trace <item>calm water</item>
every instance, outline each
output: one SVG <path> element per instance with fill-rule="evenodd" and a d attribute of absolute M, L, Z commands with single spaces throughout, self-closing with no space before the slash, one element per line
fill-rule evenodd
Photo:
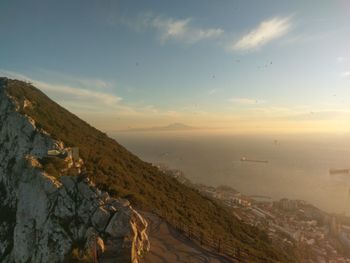
<path fill-rule="evenodd" d="M 136 132 L 132 133 L 116 133 L 111 136 L 142 159 L 154 163 L 161 163 L 170 167 L 182 170 L 188 178 L 193 181 L 215 186 L 220 185 L 229 185 L 246 194 L 266 195 L 275 199 L 285 197 L 305 200 L 327 211 L 349 214 L 350 208 L 349 190 L 350 186 L 350 175 L 329 175 L 329 168 L 350 168 L 350 136 L 263 136 L 201 135 L 188 132 L 180 133 L 165 132 L 156 134 Z M 268 160 L 268 163 L 262 163 L 240 162 L 242 156 L 253 159 Z"/>

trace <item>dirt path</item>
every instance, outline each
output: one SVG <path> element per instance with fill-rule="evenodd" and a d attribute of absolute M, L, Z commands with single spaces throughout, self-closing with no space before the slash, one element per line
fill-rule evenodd
<path fill-rule="evenodd" d="M 151 251 L 142 258 L 141 263 L 171 263 L 175 262 L 184 263 L 230 263 L 234 262 L 227 259 L 219 255 L 209 252 L 187 238 L 180 234 L 166 223 L 153 214 L 143 213 L 150 225 L 150 229 L 149 236 L 151 244 Z"/>

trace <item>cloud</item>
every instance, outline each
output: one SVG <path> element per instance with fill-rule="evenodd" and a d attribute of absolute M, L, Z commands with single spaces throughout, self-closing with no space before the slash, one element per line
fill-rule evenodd
<path fill-rule="evenodd" d="M 82 100 L 86 102 L 93 103 L 99 103 L 104 105 L 110 107 L 116 106 L 122 99 L 121 97 L 111 94 L 100 92 L 92 91 L 90 90 L 57 84 L 53 84 L 39 81 L 32 81 L 38 88 L 48 92 L 52 94 L 60 96 L 61 98 L 65 98 L 69 100 Z"/>
<path fill-rule="evenodd" d="M 159 110 L 153 105 L 134 105 L 124 101 L 121 97 L 111 93 L 109 88 L 105 91 L 101 89 L 95 90 L 91 90 L 95 87 L 96 83 L 101 83 L 103 87 L 105 83 L 109 83 L 102 80 L 93 81 L 93 78 L 79 78 L 51 71 L 42 70 L 40 71 L 43 75 L 47 74 L 55 77 L 55 81 L 44 81 L 33 78 L 17 72 L 0 69 L 0 76 L 16 79 L 28 82 L 32 84 L 44 92 L 50 97 L 63 106 L 76 113 L 82 114 L 89 119 L 90 114 L 94 116 L 97 114 L 109 116 L 114 115 L 123 116 L 144 118 L 148 116 L 156 116 L 167 115 L 167 114 Z M 80 83 L 76 85 L 66 84 L 73 79 Z M 79 87 L 84 83 L 85 87 Z M 92 83 L 91 83 L 86 80 L 92 80 Z"/>
<path fill-rule="evenodd" d="M 113 94 L 108 93 L 100 91 L 89 90 L 88 88 L 79 88 L 72 86 L 64 84 L 59 84 L 49 83 L 44 81 L 36 80 L 22 74 L 15 72 L 5 70 L 1 70 L 0 73 L 4 76 L 21 80 L 26 81 L 31 83 L 38 88 L 46 92 L 51 96 L 65 104 L 72 104 L 76 107 L 81 108 L 101 109 L 100 110 L 107 107 L 112 108 L 118 107 L 120 102 L 122 98 Z M 85 85 L 96 85 L 96 83 L 103 84 L 103 82 L 99 81 L 92 81 L 92 83 L 86 82 Z M 85 82 L 88 79 L 84 79 Z"/>
<path fill-rule="evenodd" d="M 294 120 L 312 121 L 323 120 L 348 119 L 350 115 L 350 111 L 338 110 L 325 110 L 321 111 L 312 111 L 310 112 L 297 114 L 289 116 L 283 116 L 284 119 L 289 120 L 289 119 Z"/>
<path fill-rule="evenodd" d="M 342 72 L 341 75 L 342 78 L 349 78 L 350 76 L 350 71 L 345 71 L 347 72 Z"/>
<path fill-rule="evenodd" d="M 245 51 L 257 49 L 273 40 L 281 37 L 287 33 L 292 27 L 291 16 L 287 17 L 276 17 L 263 21 L 255 28 L 240 38 L 233 41 L 228 36 L 234 32 L 227 32 L 221 26 L 213 27 L 206 27 L 195 25 L 194 19 L 190 17 L 179 19 L 155 14 L 152 12 L 144 12 L 133 18 L 123 17 L 120 22 L 138 32 L 153 29 L 158 34 L 159 40 L 162 44 L 170 41 L 174 41 L 187 44 L 194 44 L 201 41 L 208 40 L 213 40 L 218 46 L 223 47 L 229 51 Z"/>
<path fill-rule="evenodd" d="M 80 87 L 85 88 L 87 87 L 94 90 L 100 90 L 112 88 L 112 87 L 116 85 L 112 82 L 107 81 L 99 78 L 92 78 L 79 76 L 75 76 L 64 73 L 58 72 L 53 70 L 43 69 L 39 69 L 38 72 L 41 76 L 44 76 L 49 79 L 58 79 L 62 84 L 62 82 L 75 87 Z"/>
<path fill-rule="evenodd" d="M 347 58 L 340 56 L 336 58 L 336 61 L 339 63 L 345 62 L 347 59 Z"/>
<path fill-rule="evenodd" d="M 218 90 L 216 89 L 212 89 L 207 92 L 209 93 L 207 94 L 212 95 L 218 92 Z"/>
<path fill-rule="evenodd" d="M 229 49 L 237 51 L 244 51 L 257 49 L 262 46 L 286 34 L 291 28 L 291 22 L 289 17 L 282 18 L 276 17 L 269 20 L 262 21 L 258 26 L 245 35 L 240 38 L 239 40 L 234 42 L 229 45 Z"/>
<path fill-rule="evenodd" d="M 260 103 L 264 103 L 265 101 L 255 99 L 247 98 L 238 97 L 234 97 L 229 99 L 229 102 L 242 105 L 252 105 Z"/>
<path fill-rule="evenodd" d="M 303 33 L 297 33 L 291 34 L 285 37 L 279 41 L 279 44 L 283 46 L 284 45 L 297 45 L 308 44 L 319 43 L 332 36 L 332 32 L 326 32 L 318 33 L 310 32 L 307 32 Z"/>
<path fill-rule="evenodd" d="M 224 30 L 220 28 L 202 28 L 192 25 L 192 18 L 180 19 L 175 19 L 162 16 L 152 16 L 150 13 L 144 16 L 142 24 L 147 27 L 155 29 L 159 34 L 159 38 L 162 43 L 172 40 L 182 42 L 188 44 L 193 44 L 202 40 L 215 39 L 222 35 L 224 32 Z"/>

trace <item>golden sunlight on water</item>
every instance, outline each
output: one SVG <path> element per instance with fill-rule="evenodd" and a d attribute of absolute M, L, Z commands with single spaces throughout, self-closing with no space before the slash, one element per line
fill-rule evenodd
<path fill-rule="evenodd" d="M 350 211 L 349 195 L 350 183 L 350 174 L 331 175 L 329 169 L 350 169 L 350 138 L 343 136 L 291 136 L 250 136 L 228 135 L 200 135 L 193 133 L 136 133 L 120 133 L 112 135 L 119 141 L 137 155 L 146 160 L 153 163 L 158 163 L 183 171 L 187 177 L 195 182 L 211 185 L 228 185 L 246 194 L 255 195 L 264 195 L 277 199 L 285 197 L 295 199 L 303 199 L 329 212 L 344 213 Z M 267 161 L 267 163 L 261 162 L 241 162 L 242 157 Z"/>

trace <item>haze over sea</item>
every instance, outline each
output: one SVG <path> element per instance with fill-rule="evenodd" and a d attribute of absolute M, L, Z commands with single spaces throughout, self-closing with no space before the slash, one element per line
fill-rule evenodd
<path fill-rule="evenodd" d="M 237 135 L 190 132 L 121 132 L 110 134 L 120 143 L 144 160 L 150 162 L 163 165 L 183 171 L 186 177 L 197 183 L 202 183 L 215 186 L 222 185 L 228 185 L 245 194 L 252 195 L 262 195 L 277 199 L 285 197 L 293 199 L 302 199 L 328 212 L 343 213 L 349 214 L 350 208 L 350 175 L 330 175 L 328 170 L 332 168 L 341 169 L 350 168 L 350 135 L 290 135 L 276 136 L 260 135 Z M 267 160 L 267 163 L 240 162 L 241 157 L 260 160 Z"/>

